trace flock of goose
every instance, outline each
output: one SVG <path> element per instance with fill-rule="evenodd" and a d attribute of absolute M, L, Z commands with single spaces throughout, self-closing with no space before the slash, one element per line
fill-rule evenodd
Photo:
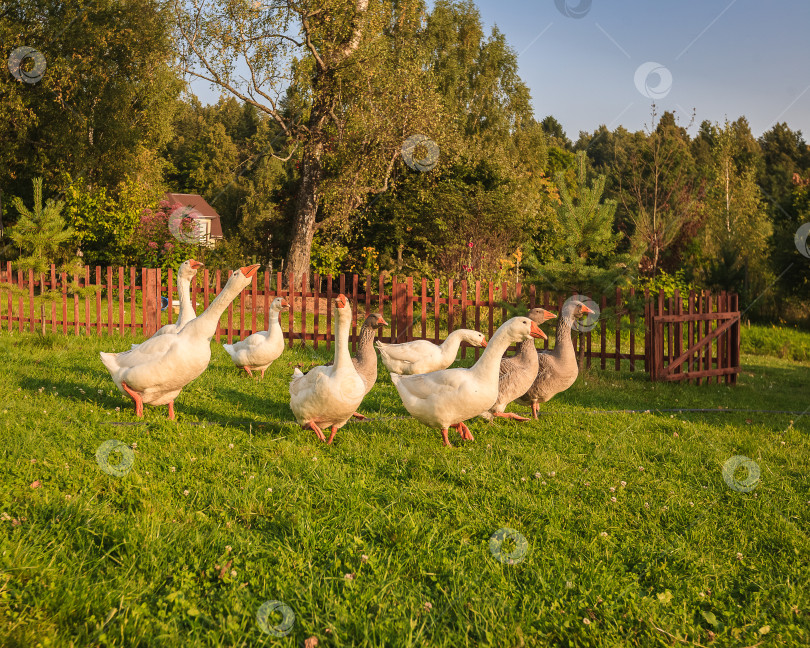
<path fill-rule="evenodd" d="M 593 311 L 577 300 L 568 300 L 558 319 L 555 348 L 547 351 L 536 351 L 534 339 L 547 337 L 538 326 L 557 316 L 541 308 L 532 309 L 527 316 L 512 317 L 499 327 L 488 343 L 478 331 L 464 329 L 453 331 L 441 346 L 422 339 L 401 344 L 375 344 L 407 411 L 426 426 L 439 429 L 445 446 L 451 445 L 448 436 L 450 427 L 458 431 L 463 440 L 475 440 L 464 422 L 479 415 L 490 420 L 497 416 L 522 421 L 531 420 L 504 410 L 513 400 L 530 406 L 536 420 L 540 403 L 569 388 L 577 379 L 578 369 L 570 331 L 576 319 Z M 174 401 L 184 387 L 204 372 L 211 359 L 210 343 L 224 309 L 251 283 L 260 265 L 245 266 L 235 271 L 219 294 L 202 314 L 197 317 L 190 300 L 190 285 L 202 264 L 190 258 L 180 266 L 176 280 L 181 309 L 176 323 L 162 327 L 151 338 L 120 353 L 100 353 L 102 361 L 119 390 L 134 400 L 136 416 L 143 416 L 143 405 L 169 405 L 169 419 L 174 419 Z M 377 330 L 388 323 L 377 313 L 368 316 L 363 324 L 355 358 L 350 355 L 349 342 L 353 314 L 347 298 L 341 294 L 335 301 L 336 330 L 334 362 L 303 372 L 296 367 L 289 387 L 291 409 L 299 425 L 315 432 L 319 439 L 331 444 L 337 431 L 353 417 L 364 418 L 357 410 L 377 380 L 377 357 L 374 343 Z M 286 299 L 277 296 L 270 307 L 270 327 L 233 344 L 223 345 L 235 365 L 253 377 L 253 371 L 264 371 L 282 354 L 285 345 L 278 314 L 290 306 Z M 450 368 L 462 342 L 485 348 L 477 362 L 471 368 Z M 516 356 L 502 357 L 511 344 L 518 343 Z M 330 428 L 328 441 L 323 433 Z"/>

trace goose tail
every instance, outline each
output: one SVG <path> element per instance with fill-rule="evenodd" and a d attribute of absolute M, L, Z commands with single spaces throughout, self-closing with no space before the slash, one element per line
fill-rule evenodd
<path fill-rule="evenodd" d="M 119 367 L 115 353 L 100 352 L 100 359 L 111 375 L 115 373 L 119 368 Z"/>

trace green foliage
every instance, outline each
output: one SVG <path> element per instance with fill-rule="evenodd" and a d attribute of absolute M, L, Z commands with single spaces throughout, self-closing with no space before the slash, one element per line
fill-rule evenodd
<path fill-rule="evenodd" d="M 68 226 L 62 214 L 64 201 L 55 201 L 49 198 L 43 206 L 43 178 L 35 178 L 33 182 L 33 209 L 29 210 L 20 198 L 16 196 L 12 202 L 19 214 L 19 218 L 9 236 L 21 253 L 15 264 L 19 269 L 34 271 L 35 277 L 48 271 L 52 262 L 65 269 L 65 262 L 77 260 L 72 247 L 74 230 Z"/>
<path fill-rule="evenodd" d="M 605 176 L 601 175 L 594 179 L 589 186 L 587 182 L 587 161 L 584 151 L 576 155 L 576 182 L 570 187 L 563 172 L 558 172 L 556 178 L 560 196 L 560 203 L 557 208 L 556 244 L 554 258 L 533 268 L 533 281 L 539 284 L 541 290 L 553 289 L 600 293 L 607 292 L 611 287 L 630 283 L 639 258 L 617 252 L 623 236 L 614 230 L 614 217 L 617 205 L 614 200 L 603 200 Z"/>
<path fill-rule="evenodd" d="M 690 290 L 700 291 L 699 285 L 694 284 L 689 281 L 686 276 L 686 270 L 682 268 L 671 274 L 661 269 L 654 278 L 646 277 L 641 277 L 638 283 L 637 294 L 643 293 L 644 289 L 649 289 L 651 295 L 657 295 L 662 289 L 666 297 L 673 297 L 675 290 L 679 291 L 682 297 L 686 297 Z"/>
<path fill-rule="evenodd" d="M 337 240 L 324 236 L 320 231 L 315 234 L 313 240 L 311 258 L 311 267 L 313 273 L 317 273 L 323 276 L 331 275 L 336 276 L 339 274 L 341 266 L 348 252 L 348 248 L 340 244 Z"/>
<path fill-rule="evenodd" d="M 5 63 L 14 46 L 24 43 L 35 47 L 45 56 L 47 67 L 43 78 L 36 84 L 19 83 L 7 71 L 0 76 L 0 168 L 4 169 L 0 182 L 3 191 L 30 200 L 30 178 L 43 176 L 46 186 L 58 186 L 63 173 L 83 177 L 95 185 L 112 190 L 127 176 L 148 172 L 149 156 L 143 156 L 144 150 L 157 150 L 170 136 L 169 124 L 174 102 L 182 83 L 172 65 L 173 47 L 170 37 L 171 23 L 164 0 L 94 0 L 90 2 L 64 2 L 60 0 L 16 0 L 0 10 L 0 41 L 4 42 L 2 59 Z"/>

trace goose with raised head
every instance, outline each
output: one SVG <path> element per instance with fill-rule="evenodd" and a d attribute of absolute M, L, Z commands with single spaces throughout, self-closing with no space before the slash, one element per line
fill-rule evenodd
<path fill-rule="evenodd" d="M 243 369 L 252 378 L 252 371 L 261 371 L 261 378 L 264 378 L 265 370 L 282 354 L 285 345 L 282 330 L 279 319 L 280 312 L 289 308 L 289 303 L 285 298 L 276 297 L 271 304 L 269 310 L 269 317 L 270 323 L 267 331 L 257 332 L 234 344 L 223 344 L 224 349 L 229 355 L 236 366 Z"/>
<path fill-rule="evenodd" d="M 176 322 L 164 325 L 153 334 L 150 339 L 159 336 L 177 333 L 187 324 L 197 316 L 191 301 L 190 291 L 191 283 L 196 276 L 198 270 L 204 266 L 204 264 L 193 259 L 189 259 L 180 264 L 177 274 L 177 293 L 179 297 L 179 313 Z M 131 349 L 137 348 L 140 344 L 132 344 Z"/>
<path fill-rule="evenodd" d="M 578 367 L 576 355 L 571 335 L 571 329 L 578 318 L 595 312 L 579 300 L 569 300 L 564 306 L 559 316 L 554 349 L 550 351 L 538 351 L 538 372 L 530 388 L 517 401 L 531 406 L 533 418 L 538 420 L 539 404 L 547 401 L 557 394 L 567 389 L 573 385 L 578 375 Z"/>
<path fill-rule="evenodd" d="M 449 446 L 448 431 L 450 427 L 457 429 L 464 440 L 475 440 L 464 422 L 490 409 L 498 397 L 499 367 L 502 356 L 512 343 L 521 342 L 529 338 L 547 338 L 534 322 L 527 317 L 515 317 L 507 321 L 497 330 L 479 359 L 472 367 L 447 369 L 419 375 L 405 376 L 393 373 L 391 377 L 405 407 L 412 416 L 429 427 L 441 429 L 444 446 Z"/>
<path fill-rule="evenodd" d="M 363 380 L 365 387 L 365 396 L 369 393 L 376 382 L 378 371 L 378 361 L 374 345 L 374 339 L 380 327 L 389 325 L 380 313 L 373 313 L 366 318 L 360 332 L 356 355 L 352 359 L 355 368 Z M 356 411 L 353 416 L 361 420 L 368 418 Z"/>
<path fill-rule="evenodd" d="M 516 356 L 501 359 L 498 389 L 498 397 L 494 405 L 487 411 L 481 414 L 484 419 L 491 420 L 495 417 L 508 418 L 523 422 L 531 420 L 514 413 L 506 413 L 505 408 L 512 402 L 526 393 L 533 383 L 539 368 L 538 355 L 533 337 L 518 343 Z M 557 316 L 542 308 L 534 308 L 527 314 L 528 318 L 539 325 Z"/>
<path fill-rule="evenodd" d="M 336 433 L 354 414 L 365 396 L 366 386 L 352 361 L 349 348 L 349 339 L 352 320 L 351 306 L 344 295 L 340 294 L 335 301 L 336 329 L 335 340 L 335 356 L 333 364 L 314 367 L 304 375 L 296 366 L 289 386 L 290 398 L 290 407 L 298 423 L 302 428 L 313 430 L 321 441 L 326 441 L 322 429 L 331 427 L 331 435 L 326 443 L 332 443 Z"/>
<path fill-rule="evenodd" d="M 143 416 L 143 404 L 155 405 L 169 404 L 169 418 L 174 420 L 174 401 L 182 389 L 204 372 L 210 362 L 211 352 L 210 341 L 216 331 L 220 317 L 227 307 L 251 281 L 259 267 L 258 264 L 240 268 L 232 274 L 225 286 L 206 310 L 176 333 L 171 333 L 151 338 L 134 349 L 119 353 L 100 353 L 101 359 L 119 390 L 134 400 L 136 416 Z"/>
<path fill-rule="evenodd" d="M 421 374 L 448 368 L 455 361 L 458 350 L 463 341 L 473 346 L 486 347 L 487 343 L 484 335 L 478 331 L 467 329 L 458 329 L 449 334 L 441 346 L 427 340 L 415 340 L 407 343 L 393 344 L 383 343 L 377 340 L 376 345 L 380 352 L 381 359 L 390 372 L 405 375 Z"/>

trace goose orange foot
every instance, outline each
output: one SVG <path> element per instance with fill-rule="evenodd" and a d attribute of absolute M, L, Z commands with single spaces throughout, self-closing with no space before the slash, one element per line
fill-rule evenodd
<path fill-rule="evenodd" d="M 127 382 L 122 382 L 122 386 L 127 394 L 132 398 L 135 404 L 135 413 L 137 417 L 143 417 L 144 415 L 143 401 L 141 395 L 131 389 L 126 383 Z"/>
<path fill-rule="evenodd" d="M 493 414 L 495 417 L 499 417 L 511 419 L 522 422 L 528 421 L 532 420 L 530 418 L 521 416 L 517 414 L 513 413 L 506 413 L 504 412 L 502 413 L 497 412 Z"/>
<path fill-rule="evenodd" d="M 463 421 L 459 423 L 451 426 L 459 431 L 461 438 L 464 440 L 474 441 L 474 438 L 469 429 Z"/>
<path fill-rule="evenodd" d="M 322 431 L 316 423 L 312 421 L 309 422 L 302 425 L 302 429 L 309 429 L 313 430 L 321 441 L 327 441 Z"/>
<path fill-rule="evenodd" d="M 538 421 L 539 415 L 539 403 L 534 402 L 536 403 L 532 403 L 532 414 L 534 419 Z"/>
<path fill-rule="evenodd" d="M 168 404 L 168 418 L 171 420 L 175 420 L 174 402 L 170 401 Z"/>
<path fill-rule="evenodd" d="M 451 447 L 451 444 L 448 437 L 448 429 L 444 427 L 441 431 L 443 439 L 443 445 L 447 447 Z"/>
<path fill-rule="evenodd" d="M 337 426 L 333 425 L 331 429 L 331 434 L 327 442 L 328 445 L 331 445 L 338 429 Z"/>
<path fill-rule="evenodd" d="M 248 375 L 249 375 L 252 379 L 253 375 L 249 367 L 245 366 L 243 368 Z"/>
<path fill-rule="evenodd" d="M 361 421 L 365 421 L 369 419 L 364 415 L 358 412 L 353 412 L 352 417 L 356 418 Z"/>

